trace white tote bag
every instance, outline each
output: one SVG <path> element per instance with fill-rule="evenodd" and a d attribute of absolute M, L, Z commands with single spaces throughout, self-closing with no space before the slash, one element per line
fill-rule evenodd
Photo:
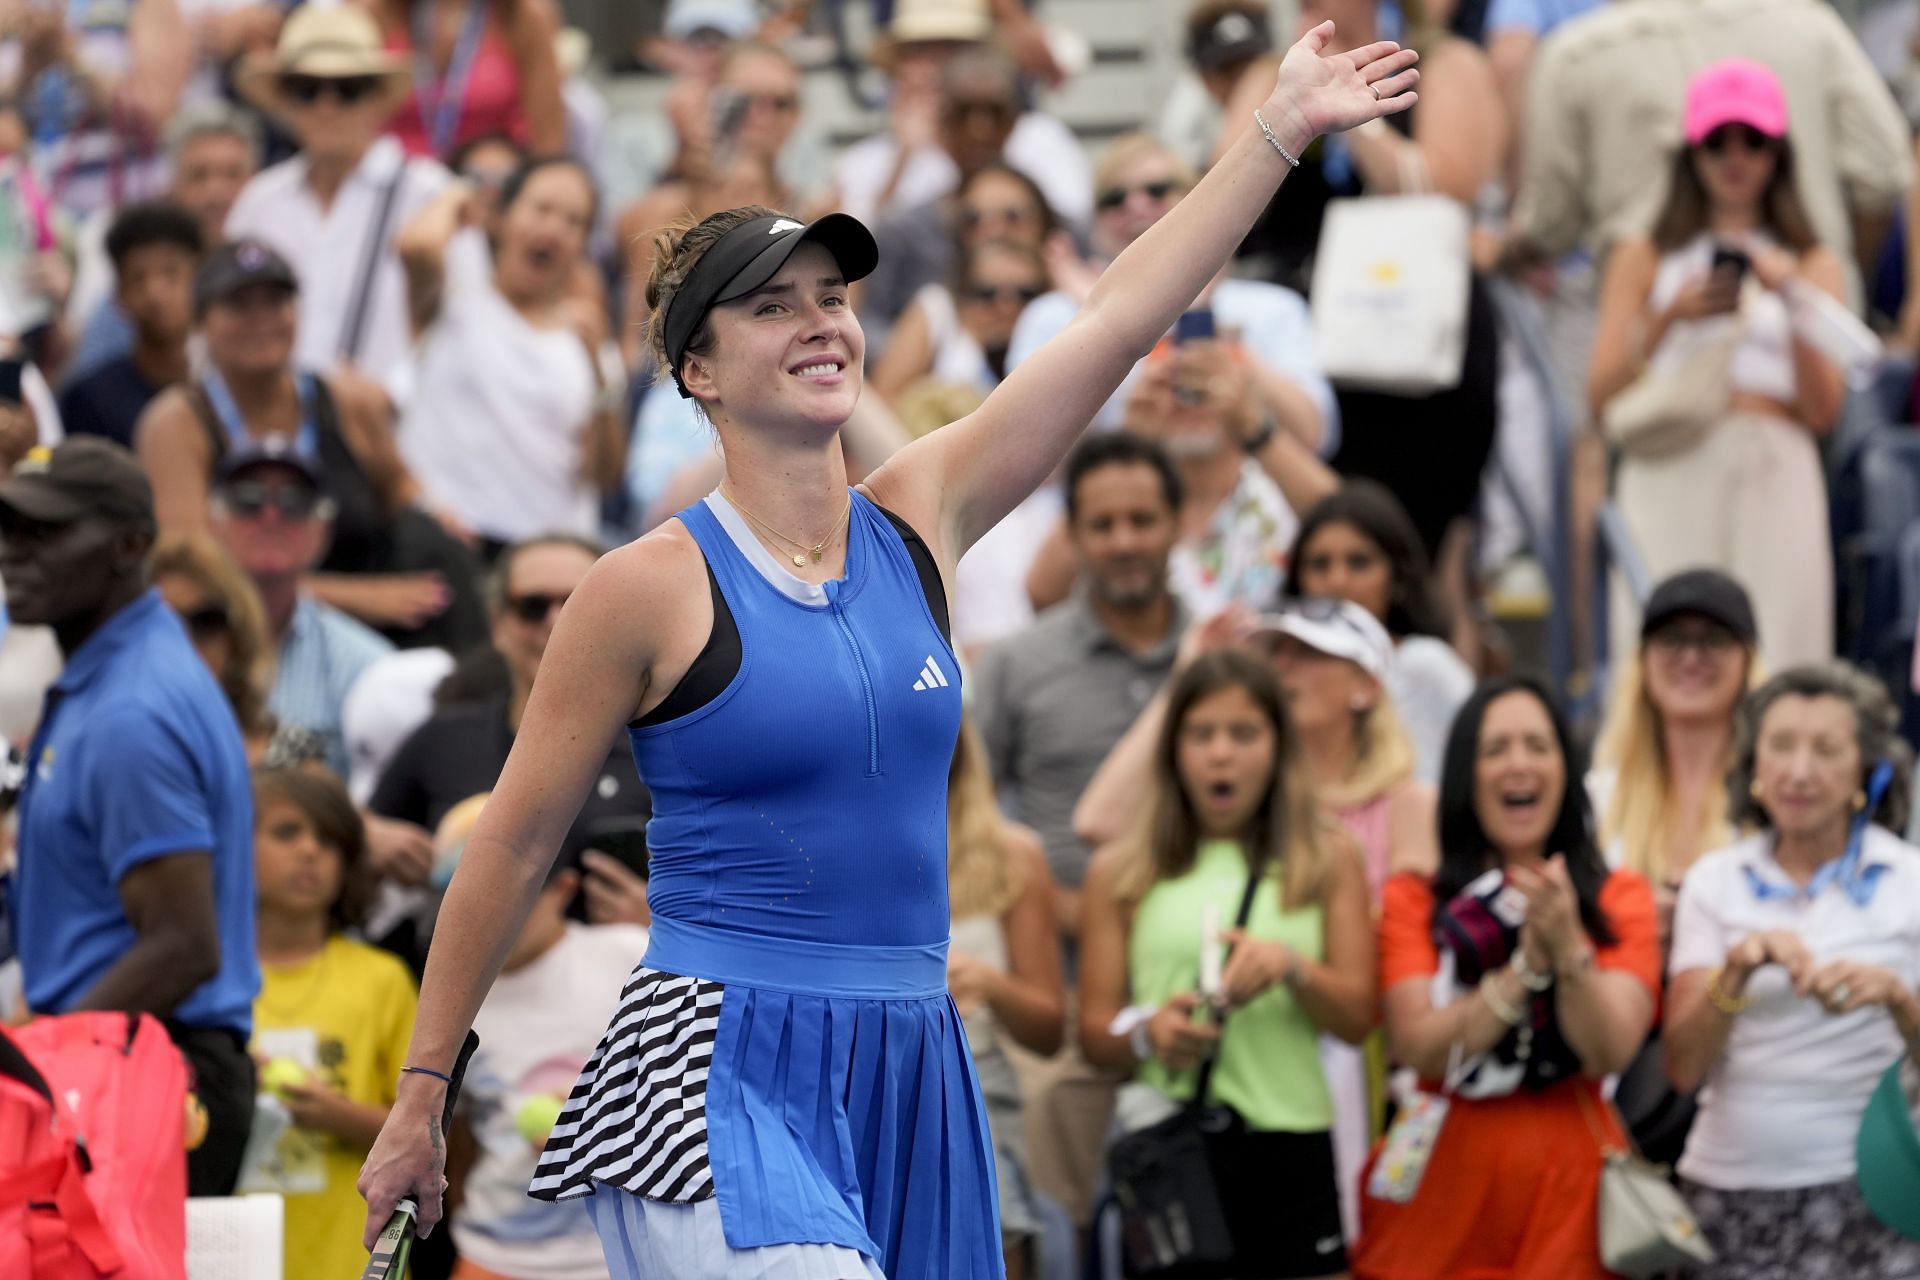
<path fill-rule="evenodd" d="M 1332 200 L 1328 203 L 1311 276 L 1311 312 L 1315 349 L 1322 371 L 1339 387 L 1425 396 L 1460 384 L 1468 333 L 1470 211 L 1450 197 L 1425 193 L 1424 164 L 1416 157 L 1402 161 L 1403 194 Z"/>

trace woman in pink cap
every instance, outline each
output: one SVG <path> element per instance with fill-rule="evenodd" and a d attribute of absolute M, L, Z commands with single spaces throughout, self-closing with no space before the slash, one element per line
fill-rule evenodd
<path fill-rule="evenodd" d="M 1738 580 L 1753 599 L 1765 663 L 1774 669 L 1831 656 L 1833 575 L 1826 494 L 1815 440 L 1836 422 L 1845 392 L 1840 369 L 1802 336 L 1804 314 L 1843 291 L 1840 257 L 1817 241 L 1795 185 L 1785 97 L 1774 73 L 1756 62 L 1731 58 L 1700 70 L 1688 86 L 1684 146 L 1676 152 L 1668 195 L 1647 239 L 1622 240 L 1608 259 L 1589 374 L 1590 408 L 1621 457 L 1613 494 L 1652 580 L 1689 568 L 1716 567 Z M 1614 609 L 1618 652 L 1633 650 L 1638 612 L 1623 598 Z"/>

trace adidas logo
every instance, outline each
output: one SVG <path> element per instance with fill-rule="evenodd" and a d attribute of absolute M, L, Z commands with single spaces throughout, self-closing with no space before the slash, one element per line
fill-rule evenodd
<path fill-rule="evenodd" d="M 929 655 L 912 688 L 916 691 L 920 691 L 948 687 L 949 682 L 933 657 Z"/>

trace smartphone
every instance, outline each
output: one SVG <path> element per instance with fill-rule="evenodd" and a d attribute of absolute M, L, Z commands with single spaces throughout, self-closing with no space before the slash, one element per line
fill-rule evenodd
<path fill-rule="evenodd" d="M 405 1277 L 419 1211 L 417 1202 L 410 1198 L 401 1198 L 378 1236 L 360 1280 L 401 1280 Z M 478 1044 L 477 1034 L 469 1030 L 451 1071 L 443 1111 L 443 1133 L 451 1129 L 458 1095 L 469 1061 Z"/>
<path fill-rule="evenodd" d="M 17 356 L 13 357 L 0 358 L 0 402 L 16 405 L 22 404 L 22 380 L 25 360 Z"/>
<path fill-rule="evenodd" d="M 1727 246 L 1715 246 L 1711 262 L 1711 271 L 1717 275 L 1725 272 L 1730 274 L 1735 284 L 1739 284 L 1751 265 L 1749 256 L 1742 250 Z"/>
<path fill-rule="evenodd" d="M 1217 333 L 1214 314 L 1209 308 L 1184 312 L 1175 322 L 1172 335 L 1174 343 L 1178 345 L 1198 340 L 1211 340 Z"/>

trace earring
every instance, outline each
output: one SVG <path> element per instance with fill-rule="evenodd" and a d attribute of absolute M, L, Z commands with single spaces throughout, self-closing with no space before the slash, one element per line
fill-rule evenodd
<path fill-rule="evenodd" d="M 1760 801 L 1764 798 L 1760 780 L 1756 777 L 1750 781 L 1749 792 L 1751 798 L 1756 801 Z"/>
<path fill-rule="evenodd" d="M 1857 813 L 1865 809 L 1869 800 L 1864 790 L 1855 790 L 1853 801 L 1853 811 Z"/>

